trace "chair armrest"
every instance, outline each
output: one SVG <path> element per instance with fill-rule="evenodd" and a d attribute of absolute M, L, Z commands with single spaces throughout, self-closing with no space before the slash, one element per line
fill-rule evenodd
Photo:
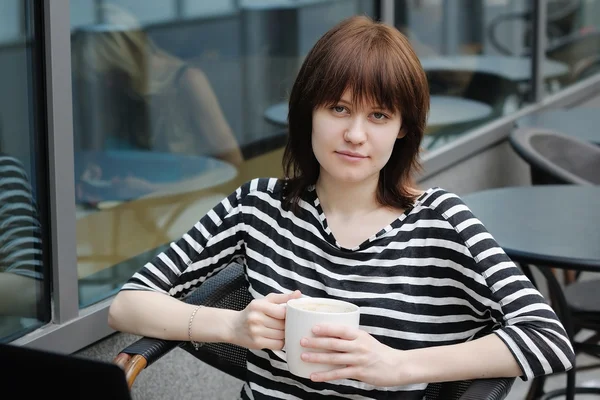
<path fill-rule="evenodd" d="M 467 389 L 460 398 L 462 400 L 501 400 L 506 398 L 516 378 L 492 378 L 490 379 L 481 379 L 473 380 Z"/>
<path fill-rule="evenodd" d="M 113 360 L 114 363 L 120 366 L 124 369 L 129 387 L 131 388 L 140 372 L 175 348 L 187 342 L 165 340 L 147 337 L 142 338 L 123 349 Z M 236 263 L 232 263 L 218 273 L 204 282 L 199 288 L 192 292 L 182 300 L 188 304 L 203 305 L 211 307 L 219 307 L 226 298 L 237 290 L 242 286 L 246 284 L 242 266 Z"/>
<path fill-rule="evenodd" d="M 114 363 L 120 366 L 124 369 L 128 385 L 130 389 L 141 371 L 179 345 L 182 342 L 164 340 L 146 337 L 144 337 L 123 349 L 113 360 Z"/>

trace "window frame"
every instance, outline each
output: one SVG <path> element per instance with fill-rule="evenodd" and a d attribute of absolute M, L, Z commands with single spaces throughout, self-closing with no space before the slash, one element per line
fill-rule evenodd
<path fill-rule="evenodd" d="M 108 298 L 87 308 L 79 309 L 76 237 L 75 227 L 74 162 L 73 144 L 70 44 L 70 19 L 69 0 L 43 0 L 41 9 L 43 17 L 45 82 L 46 86 L 45 100 L 47 125 L 49 210 L 49 237 L 53 291 L 52 296 L 53 309 L 51 322 L 39 329 L 15 340 L 13 344 L 66 353 L 73 353 L 115 332 L 107 324 L 108 308 L 113 298 Z M 600 73 L 549 96 L 542 97 L 540 70 L 541 51 L 536 50 L 532 65 L 532 76 L 536 95 L 535 102 L 515 112 L 475 129 L 446 145 L 425 154 L 423 158 L 423 173 L 419 179 L 425 179 L 506 139 L 518 118 L 543 109 L 572 106 L 596 95 L 600 90 Z M 546 0 L 532 0 L 536 2 L 534 9 L 537 24 L 535 44 L 539 47 L 545 40 L 544 20 Z M 394 0 L 381 0 L 378 4 L 382 21 L 393 22 Z"/>

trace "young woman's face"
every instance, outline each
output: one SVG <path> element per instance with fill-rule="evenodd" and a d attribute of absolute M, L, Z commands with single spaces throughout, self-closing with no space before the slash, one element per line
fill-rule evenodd
<path fill-rule="evenodd" d="M 333 180 L 346 183 L 358 183 L 371 179 L 378 179 L 378 174 L 388 161 L 391 155 L 396 139 L 405 136 L 400 127 L 402 123 L 400 114 L 382 108 L 376 104 L 369 104 L 353 105 L 350 91 L 347 90 L 337 104 L 332 107 L 322 107 L 314 110 L 312 120 L 312 149 L 320 165 L 320 176 L 326 175 Z"/>

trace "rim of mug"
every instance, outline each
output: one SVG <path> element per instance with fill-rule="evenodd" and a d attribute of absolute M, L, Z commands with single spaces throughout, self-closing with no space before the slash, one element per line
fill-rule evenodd
<path fill-rule="evenodd" d="M 335 299 L 328 298 L 312 297 L 300 297 L 302 298 L 292 299 L 287 302 L 287 306 L 296 310 L 309 313 L 320 314 L 348 314 L 352 313 L 359 312 L 360 308 L 356 305 L 347 301 Z M 336 305 L 353 308 L 347 311 L 333 312 L 328 312 L 308 310 L 299 308 L 293 305 L 297 303 L 301 304 L 310 303 L 315 303 Z"/>

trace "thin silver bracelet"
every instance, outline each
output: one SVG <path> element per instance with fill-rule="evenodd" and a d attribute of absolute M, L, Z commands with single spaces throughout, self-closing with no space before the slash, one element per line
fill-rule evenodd
<path fill-rule="evenodd" d="M 193 320 L 198 310 L 204 306 L 198 304 L 191 314 L 188 325 L 188 333 L 189 341 L 196 351 L 197 350 L 202 346 L 202 343 L 197 342 L 192 339 L 192 337 L 191 333 Z"/>

